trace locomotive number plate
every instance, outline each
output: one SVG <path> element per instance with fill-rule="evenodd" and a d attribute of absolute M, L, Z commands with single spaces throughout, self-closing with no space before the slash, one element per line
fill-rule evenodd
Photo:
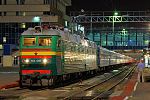
<path fill-rule="evenodd" d="M 37 59 L 33 60 L 33 59 L 29 61 L 34 62 L 42 62 L 42 60 L 41 59 Z"/>

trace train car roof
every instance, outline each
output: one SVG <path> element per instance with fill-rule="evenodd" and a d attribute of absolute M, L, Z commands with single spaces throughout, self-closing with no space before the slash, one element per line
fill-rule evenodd
<path fill-rule="evenodd" d="M 25 31 L 20 35 L 25 36 L 55 36 L 53 35 L 61 36 L 62 40 L 64 40 L 68 41 L 73 42 L 87 46 L 96 48 L 97 46 L 95 42 L 85 39 L 79 35 L 75 34 L 70 34 L 69 31 L 65 30 L 64 31 L 57 29 L 43 29 L 39 26 L 38 26 L 34 28 L 27 28 L 29 29 Z"/>
<path fill-rule="evenodd" d="M 49 36 L 54 35 L 60 35 L 59 31 L 55 29 L 41 30 L 38 31 L 33 28 L 28 28 L 28 30 L 24 31 L 21 35 L 25 36 L 26 35 L 32 35 L 36 36 L 41 35 L 45 35 Z"/>

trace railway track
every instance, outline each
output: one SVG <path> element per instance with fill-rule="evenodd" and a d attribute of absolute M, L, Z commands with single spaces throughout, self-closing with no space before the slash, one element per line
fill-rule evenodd
<path fill-rule="evenodd" d="M 93 78 L 86 80 L 85 80 L 83 84 L 86 83 L 85 85 L 80 87 L 78 83 L 73 84 L 66 87 L 55 88 L 53 89 L 49 89 L 45 87 L 41 88 L 42 87 L 29 88 L 31 89 L 27 88 L 21 89 L 18 87 L 10 89 L 2 90 L 0 92 L 0 100 L 18 100 L 18 99 L 22 100 L 22 99 L 26 98 L 30 97 L 35 98 L 31 96 L 33 96 L 34 95 L 43 97 L 48 98 L 55 97 L 57 99 L 65 99 L 63 100 L 69 99 L 73 99 L 77 98 L 77 97 L 81 99 L 82 96 L 84 98 L 88 96 L 78 95 L 81 94 L 86 91 L 87 91 L 87 92 L 91 90 L 95 87 L 96 87 L 100 84 L 102 84 L 106 83 L 110 80 L 117 75 L 119 75 L 125 71 L 129 66 L 128 67 L 124 67 L 122 70 L 122 68 L 118 69 L 120 71 L 113 73 L 107 73 L 101 76 L 106 76 L 103 78 L 100 76 L 97 76 L 97 77 L 93 79 Z M 60 96 L 60 94 L 63 95 L 65 93 L 70 93 L 70 95 L 66 96 Z M 104 92 L 100 90 L 102 89 L 99 89 L 98 92 Z M 76 91 L 80 89 L 82 91 Z M 101 82 L 98 84 L 96 83 Z M 47 96 L 45 94 L 46 92 Z M 39 93 L 40 95 L 37 94 Z M 45 99 L 48 100 L 50 99 Z M 23 98 L 21 99 L 19 98 Z"/>
<path fill-rule="evenodd" d="M 105 80 L 102 81 L 87 88 L 77 91 L 73 92 L 75 93 L 70 93 L 70 95 L 62 97 L 58 97 L 57 99 L 66 100 L 78 100 L 76 99 L 81 100 L 95 100 L 103 98 L 104 95 L 106 94 L 115 87 L 122 82 L 134 71 L 135 67 L 131 67 L 131 69 L 129 66 L 129 69 L 126 68 L 114 75 L 110 77 Z"/>

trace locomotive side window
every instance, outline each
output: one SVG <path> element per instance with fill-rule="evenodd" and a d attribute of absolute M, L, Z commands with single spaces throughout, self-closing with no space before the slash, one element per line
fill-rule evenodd
<path fill-rule="evenodd" d="M 34 37 L 25 37 L 24 40 L 24 44 L 22 45 L 27 46 L 34 46 L 36 42 L 36 38 Z"/>
<path fill-rule="evenodd" d="M 49 37 L 39 37 L 39 42 L 38 40 L 39 46 L 50 46 L 52 42 L 51 38 Z"/>
<path fill-rule="evenodd" d="M 59 38 L 57 45 L 57 47 L 60 47 L 61 45 L 61 40 Z"/>

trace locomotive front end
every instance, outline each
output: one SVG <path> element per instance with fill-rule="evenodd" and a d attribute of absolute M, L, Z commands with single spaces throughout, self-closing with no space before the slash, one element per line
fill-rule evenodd
<path fill-rule="evenodd" d="M 52 60 L 55 60 L 56 53 L 53 49 L 52 46 L 53 48 L 52 36 L 48 36 L 36 34 L 37 35 L 22 35 L 20 41 L 20 85 L 21 87 L 23 83 L 29 83 L 30 85 L 34 83 L 38 83 L 39 80 L 42 85 L 42 79 L 47 79 L 49 81 L 51 77 L 52 77 L 55 72 L 55 62 Z"/>
<path fill-rule="evenodd" d="M 51 37 L 38 37 L 40 36 L 32 37 L 24 36 L 23 38 L 22 36 L 22 41 L 24 41 L 20 43 L 22 43 L 21 51 L 20 49 L 21 62 L 20 60 L 21 66 L 22 71 L 21 69 L 22 76 L 23 75 L 29 75 L 34 73 L 37 72 L 42 75 L 43 74 L 47 75 L 51 74 L 51 71 L 48 66 L 51 64 L 52 53 L 55 53 L 53 52 L 52 52 L 50 46 L 51 48 Z M 42 41 L 44 42 L 41 42 Z"/>

